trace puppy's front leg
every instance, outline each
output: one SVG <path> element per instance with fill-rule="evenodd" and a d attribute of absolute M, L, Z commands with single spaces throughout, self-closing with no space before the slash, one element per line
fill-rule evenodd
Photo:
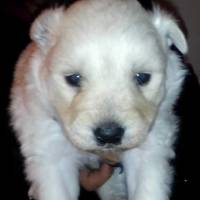
<path fill-rule="evenodd" d="M 34 157 L 36 158 L 31 158 L 27 159 L 26 163 L 27 169 L 27 174 L 28 178 L 31 182 L 31 186 L 29 192 L 29 196 L 37 200 L 77 200 L 78 198 L 79 190 L 78 177 L 76 167 L 72 165 L 67 164 L 65 160 L 60 161 L 55 163 L 51 163 L 48 161 L 44 159 L 46 158 Z"/>
<path fill-rule="evenodd" d="M 27 178 L 31 185 L 29 194 L 36 200 L 77 200 L 79 192 L 78 173 L 78 168 L 77 159 L 78 153 L 75 148 L 65 137 L 60 126 L 55 120 L 48 118 L 43 118 L 38 116 L 37 118 L 33 115 L 25 115 L 25 113 L 22 117 L 18 117 L 15 123 L 18 133 L 19 138 L 21 145 L 21 150 L 23 155 L 25 159 L 25 170 Z"/>
<path fill-rule="evenodd" d="M 125 159 L 126 173 L 127 178 L 128 194 L 129 200 L 169 200 L 170 185 L 172 177 L 171 169 L 168 162 L 166 158 L 159 153 L 161 152 L 155 153 L 149 152 L 145 152 L 142 150 L 132 150 L 125 156 L 129 159 Z"/>

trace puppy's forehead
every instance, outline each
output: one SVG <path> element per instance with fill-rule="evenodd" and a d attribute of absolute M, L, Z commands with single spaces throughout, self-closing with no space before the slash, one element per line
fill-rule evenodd
<path fill-rule="evenodd" d="M 94 63 L 98 61 L 96 64 L 100 64 L 100 61 L 117 61 L 117 63 L 134 62 L 139 62 L 143 61 L 145 63 L 150 57 L 152 58 L 159 57 L 158 62 L 162 56 L 156 56 L 162 53 L 158 35 L 149 18 L 148 14 L 140 5 L 137 1 L 120 1 L 116 0 L 113 4 L 112 0 L 105 1 L 101 3 L 95 0 L 88 3 L 80 2 L 66 11 L 62 23 L 60 36 L 58 44 L 58 48 L 60 58 L 65 58 L 74 66 L 84 62 L 86 58 L 88 63 Z M 75 55 L 77 59 L 73 59 Z"/>
<path fill-rule="evenodd" d="M 70 40 L 71 39 L 83 38 L 89 37 L 91 40 L 93 35 L 95 38 L 97 35 L 101 36 L 107 34 L 120 34 L 124 32 L 130 31 L 130 29 L 141 29 L 150 25 L 149 15 L 141 6 L 137 1 L 127 0 L 122 1 L 120 0 L 88 0 L 86 1 L 81 1 L 73 6 L 66 10 L 65 11 L 64 16 L 62 20 L 61 34 L 63 38 L 71 36 Z"/>

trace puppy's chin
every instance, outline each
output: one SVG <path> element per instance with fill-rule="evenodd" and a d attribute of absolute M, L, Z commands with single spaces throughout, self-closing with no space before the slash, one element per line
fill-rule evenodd
<path fill-rule="evenodd" d="M 99 156 L 102 161 L 102 162 L 106 163 L 110 165 L 115 165 L 115 164 L 120 162 L 121 158 L 121 154 L 122 152 L 118 150 L 110 149 L 106 149 L 108 150 L 95 150 L 91 152 Z"/>
<path fill-rule="evenodd" d="M 126 149 L 122 149 L 111 147 L 108 148 L 96 146 L 97 145 L 91 146 L 86 146 L 81 143 L 77 143 L 77 140 L 75 143 L 72 141 L 71 141 L 76 148 L 83 152 L 86 152 L 91 153 L 98 156 L 101 161 L 110 165 L 115 165 L 115 164 L 120 162 L 122 152 Z"/>

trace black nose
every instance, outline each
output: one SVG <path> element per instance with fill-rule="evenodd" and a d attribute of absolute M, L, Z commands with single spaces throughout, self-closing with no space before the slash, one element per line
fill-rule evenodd
<path fill-rule="evenodd" d="M 121 143 L 122 137 L 124 133 L 125 129 L 117 123 L 113 122 L 108 122 L 101 124 L 101 125 L 94 129 L 94 133 L 96 140 L 99 145 L 111 144 L 115 144 L 116 145 Z"/>

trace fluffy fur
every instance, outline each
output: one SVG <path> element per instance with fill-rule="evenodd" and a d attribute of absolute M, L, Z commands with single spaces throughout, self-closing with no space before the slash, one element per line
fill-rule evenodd
<path fill-rule="evenodd" d="M 103 200 L 168 200 L 170 193 L 170 185 L 172 181 L 173 173 L 168 161 L 174 157 L 173 145 L 176 137 L 177 120 L 173 112 L 173 106 L 180 92 L 181 86 L 185 73 L 177 55 L 169 49 L 170 45 L 174 44 L 184 55 L 187 51 L 187 44 L 183 34 L 172 17 L 154 6 L 153 12 L 146 12 L 136 0 L 83 0 L 77 2 L 68 8 L 59 8 L 46 10 L 36 19 L 32 26 L 30 35 L 32 40 L 21 56 L 16 67 L 15 77 L 12 90 L 10 111 L 12 118 L 12 123 L 21 145 L 21 151 L 25 158 L 26 172 L 27 178 L 31 183 L 29 194 L 37 200 L 77 200 L 79 193 L 79 182 L 78 178 L 80 168 L 86 166 L 98 167 L 99 162 L 105 158 L 101 155 L 117 154 L 124 167 L 124 172 L 120 175 L 116 169 L 110 180 L 97 191 Z M 98 123 L 115 119 L 126 128 L 121 144 L 110 147 L 99 146 L 94 139 L 93 130 Z M 81 88 L 71 87 L 65 80 L 65 76 L 78 72 L 82 75 Z M 139 86 L 133 77 L 140 72 L 147 72 L 151 74 L 151 80 L 147 85 Z"/>

